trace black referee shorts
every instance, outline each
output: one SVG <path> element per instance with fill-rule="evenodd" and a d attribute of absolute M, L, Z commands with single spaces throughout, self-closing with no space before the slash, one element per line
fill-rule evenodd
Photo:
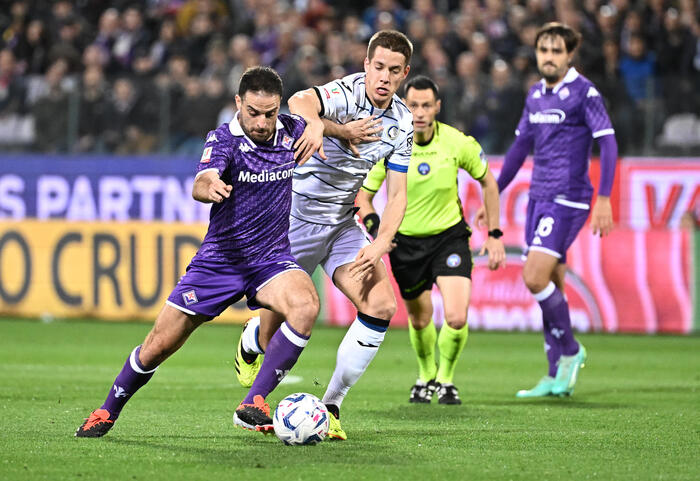
<path fill-rule="evenodd" d="M 462 218 L 457 224 L 438 234 L 423 238 L 407 236 L 397 233 L 396 238 L 397 245 L 389 254 L 393 273 L 400 289 L 402 298 L 409 300 L 417 298 L 423 291 L 432 289 L 433 284 L 438 276 L 459 276 L 471 278 L 472 262 L 469 239 L 472 232 Z"/>

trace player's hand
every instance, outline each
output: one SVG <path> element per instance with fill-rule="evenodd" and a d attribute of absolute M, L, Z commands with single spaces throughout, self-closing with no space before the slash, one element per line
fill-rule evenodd
<path fill-rule="evenodd" d="M 484 206 L 482 205 L 477 211 L 475 215 L 475 219 L 474 222 L 477 228 L 481 228 L 486 227 L 488 226 L 487 219 L 486 211 Z"/>
<path fill-rule="evenodd" d="M 371 273 L 384 254 L 388 253 L 396 245 L 392 242 L 388 242 L 378 239 L 369 245 L 362 248 L 351 265 L 349 271 L 351 278 L 359 282 L 363 280 L 367 275 Z"/>
<path fill-rule="evenodd" d="M 229 198 L 230 194 L 232 190 L 232 186 L 225 183 L 218 177 L 211 180 L 207 190 L 207 199 L 212 202 L 217 203 L 221 203 L 224 199 Z"/>
<path fill-rule="evenodd" d="M 343 125 L 344 138 L 352 145 L 363 143 L 368 143 L 377 141 L 381 139 L 381 133 L 383 128 L 382 126 L 381 119 L 375 118 L 373 115 L 368 117 L 348 122 Z"/>
<path fill-rule="evenodd" d="M 341 144 L 346 148 L 351 151 L 352 155 L 357 158 L 361 157 L 360 156 L 359 150 L 357 148 L 354 144 L 347 140 L 343 139 L 339 141 L 341 142 Z"/>
<path fill-rule="evenodd" d="M 495 270 L 506 265 L 505 256 L 505 250 L 502 240 L 491 237 L 487 237 L 478 255 L 484 255 L 484 253 L 488 252 L 488 266 L 490 270 Z"/>
<path fill-rule="evenodd" d="M 294 143 L 295 159 L 298 165 L 302 165 L 311 157 L 314 152 L 318 152 L 320 157 L 325 161 L 327 158 L 323 149 L 323 138 L 324 126 L 322 121 L 309 121 L 301 137 Z"/>
<path fill-rule="evenodd" d="M 592 211 L 591 220 L 591 226 L 593 235 L 598 235 L 602 237 L 609 234 L 613 227 L 613 220 L 612 209 L 609 196 L 598 196 Z"/>

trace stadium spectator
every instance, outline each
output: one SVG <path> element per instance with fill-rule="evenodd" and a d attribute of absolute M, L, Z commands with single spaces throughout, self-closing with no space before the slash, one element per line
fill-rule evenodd
<path fill-rule="evenodd" d="M 68 63 L 61 59 L 53 63 L 48 69 L 45 77 L 46 91 L 36 102 L 31 109 L 35 120 L 35 144 L 38 151 L 50 153 L 65 152 L 69 150 L 67 133 L 69 102 L 69 95 L 63 84 L 64 78 L 68 70 Z"/>
<path fill-rule="evenodd" d="M 102 137 L 112 119 L 110 115 L 110 107 L 107 96 L 107 87 L 102 68 L 93 65 L 86 68 L 82 76 L 80 110 L 79 117 L 78 138 L 74 150 L 80 152 L 105 151 L 105 146 Z"/>
<path fill-rule="evenodd" d="M 451 123 L 463 132 L 468 132 L 476 138 L 483 138 L 488 130 L 488 121 L 483 114 L 482 104 L 487 87 L 487 76 L 481 72 L 477 57 L 471 52 L 463 52 L 457 59 L 456 70 L 458 83 L 462 85 L 461 94 L 458 93 L 456 100 L 457 105 L 454 115 L 449 118 Z"/>
<path fill-rule="evenodd" d="M 522 104 L 520 90 L 514 83 L 510 68 L 504 60 L 498 59 L 493 64 L 490 74 L 490 78 L 481 107 L 482 113 L 488 123 L 487 131 L 483 138 L 482 145 L 486 151 L 500 152 L 505 150 L 513 130 L 513 126 L 517 123 L 518 116 L 517 111 L 513 109 L 513 105 Z"/>
<path fill-rule="evenodd" d="M 29 22 L 24 39 L 14 50 L 18 58 L 23 65 L 22 70 L 25 74 L 29 75 L 44 74 L 48 65 L 48 54 L 50 47 L 50 40 L 44 21 L 37 19 Z"/>
<path fill-rule="evenodd" d="M 144 25 L 141 11 L 135 6 L 130 6 L 125 10 L 121 16 L 121 29 L 115 38 L 111 53 L 123 71 L 130 72 L 135 50 L 147 50 L 150 44 L 150 34 Z"/>
<path fill-rule="evenodd" d="M 505 60 L 523 93 L 534 77 L 527 67 L 523 50 L 531 48 L 538 25 L 555 18 L 581 31 L 585 40 L 574 61 L 582 73 L 597 80 L 607 76 L 608 91 L 634 91 L 625 95 L 605 97 L 613 117 L 629 108 L 629 97 L 639 99 L 640 58 L 634 58 L 631 38 L 641 35 L 647 48 L 643 58 L 655 58 L 658 89 L 652 109 L 646 109 L 647 116 L 633 113 L 629 126 L 623 115 L 616 120 L 620 130 L 622 151 L 642 144 L 624 141 L 624 131 L 643 132 L 656 129 L 668 115 L 700 109 L 700 97 L 693 94 L 700 89 L 700 5 L 692 0 L 633 2 L 629 0 L 583 0 L 579 4 L 568 0 L 522 0 L 517 3 L 499 0 L 432 1 L 367 0 L 351 2 L 256 0 L 196 0 L 136 3 L 125 0 L 113 1 L 108 7 L 101 2 L 34 2 L 15 0 L 0 15 L 0 48 L 8 48 L 15 54 L 17 75 L 29 94 L 18 102 L 33 105 L 45 70 L 59 58 L 70 65 L 64 85 L 90 65 L 101 64 L 108 83 L 134 72 L 133 60 L 147 51 L 153 62 L 150 69 L 160 85 L 174 86 L 168 94 L 170 104 L 162 107 L 160 125 L 172 125 L 184 83 L 182 78 L 171 78 L 170 58 L 179 57 L 188 64 L 187 75 L 225 77 L 228 93 L 235 94 L 238 79 L 247 65 L 274 64 L 284 73 L 293 71 L 295 55 L 307 44 L 318 48 L 321 82 L 362 68 L 367 40 L 377 27 L 396 26 L 405 30 L 414 43 L 416 52 L 412 67 L 413 74 L 426 73 L 435 76 L 443 91 L 446 106 L 440 116 L 455 116 L 457 107 L 448 99 L 465 97 L 468 84 L 461 85 L 457 72 L 460 55 L 468 52 L 477 56 L 482 73 L 489 76 L 495 60 Z M 609 61 L 604 55 L 606 41 L 615 44 L 622 55 L 621 75 L 610 76 Z M 487 132 L 476 129 L 471 131 L 480 141 Z M 648 141 L 642 145 L 650 154 L 654 146 Z M 481 114 L 462 112 L 468 118 Z M 158 148 L 167 150 L 167 144 L 159 144 Z M 220 45 L 227 45 L 225 56 Z M 0 134 L 0 145 L 7 144 Z"/>
<path fill-rule="evenodd" d="M 146 110 L 147 104 L 140 101 L 139 93 L 130 79 L 125 77 L 117 79 L 113 86 L 113 94 L 109 104 L 110 109 L 109 120 L 105 137 L 106 146 L 109 151 L 120 154 L 146 153 L 154 149 L 156 139 L 153 131 L 152 117 Z"/>
<path fill-rule="evenodd" d="M 25 93 L 25 86 L 23 81 L 23 77 L 19 74 L 14 54 L 10 49 L 4 49 L 0 51 L 0 117 L 23 113 L 24 109 Z"/>

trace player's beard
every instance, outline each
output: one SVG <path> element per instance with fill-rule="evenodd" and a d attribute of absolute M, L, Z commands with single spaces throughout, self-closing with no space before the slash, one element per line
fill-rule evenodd
<path fill-rule="evenodd" d="M 244 132 L 249 138 L 255 142 L 265 142 L 269 141 L 272 136 L 272 129 L 267 129 L 263 131 L 254 131 L 246 128 L 242 125 Z"/>
<path fill-rule="evenodd" d="M 554 64 L 548 64 L 539 69 L 540 74 L 545 80 L 549 84 L 554 84 L 559 82 L 563 77 Z M 549 73 L 545 72 L 545 67 L 552 66 L 554 70 L 548 70 Z"/>
<path fill-rule="evenodd" d="M 560 78 L 558 75 L 550 75 L 544 74 L 541 72 L 542 75 L 545 80 L 548 84 L 553 84 L 558 82 Z"/>

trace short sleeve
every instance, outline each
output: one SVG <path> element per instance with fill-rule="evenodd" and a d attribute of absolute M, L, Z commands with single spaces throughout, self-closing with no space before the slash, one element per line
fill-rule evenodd
<path fill-rule="evenodd" d="M 290 118 L 292 119 L 292 125 L 291 129 L 290 129 L 295 140 L 301 137 L 305 129 L 307 124 L 305 120 L 301 116 L 294 114 L 290 114 Z"/>
<path fill-rule="evenodd" d="M 338 121 L 347 115 L 354 106 L 354 102 L 353 91 L 344 79 L 338 79 L 321 86 L 314 87 L 317 93 L 322 106 L 320 116 L 332 120 Z"/>
<path fill-rule="evenodd" d="M 374 194 L 379 190 L 386 176 L 386 165 L 383 159 L 375 165 L 368 174 L 361 188 L 369 193 Z"/>
<path fill-rule="evenodd" d="M 229 165 L 229 158 L 227 150 L 217 137 L 217 131 L 210 131 L 207 135 L 205 145 L 197 169 L 197 175 L 205 171 L 216 170 L 220 177 Z M 223 134 L 218 133 L 219 137 Z"/>
<path fill-rule="evenodd" d="M 470 174 L 470 176 L 476 180 L 482 179 L 486 174 L 488 170 L 488 163 L 487 158 L 480 144 L 472 137 L 459 133 L 459 150 L 458 165 Z"/>
<path fill-rule="evenodd" d="M 412 123 L 413 123 L 412 115 L 406 114 L 400 119 L 398 127 L 399 129 L 399 134 L 396 141 L 396 147 L 386 159 L 386 165 L 388 169 L 406 173 L 408 169 L 412 152 L 414 131 Z"/>
<path fill-rule="evenodd" d="M 598 138 L 607 135 L 613 135 L 615 132 L 607 112 L 601 95 L 592 84 L 588 89 L 583 103 L 584 109 L 585 121 L 592 133 L 592 138 Z"/>

